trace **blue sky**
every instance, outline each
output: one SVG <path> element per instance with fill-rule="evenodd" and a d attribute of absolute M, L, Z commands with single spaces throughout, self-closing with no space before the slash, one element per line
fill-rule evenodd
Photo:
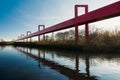
<path fill-rule="evenodd" d="M 22 34 L 26 34 L 26 31 L 30 31 L 34 32 L 37 31 L 37 25 L 40 24 L 45 24 L 47 28 L 48 27 L 52 25 L 56 24 L 63 21 L 74 17 L 74 5 L 77 4 L 88 4 L 89 6 L 89 11 L 91 11 L 99 8 L 112 3 L 119 1 L 120 0 L 0 0 L 0 39 L 9 40 L 16 39 L 18 35 Z M 120 17 L 119 17 L 105 21 L 94 23 L 90 25 L 102 26 L 101 27 L 109 26 L 109 28 L 119 25 L 120 19 Z M 115 22 L 111 25 L 109 25 L 110 22 Z M 105 25 L 101 25 L 101 23 L 103 24 Z"/>

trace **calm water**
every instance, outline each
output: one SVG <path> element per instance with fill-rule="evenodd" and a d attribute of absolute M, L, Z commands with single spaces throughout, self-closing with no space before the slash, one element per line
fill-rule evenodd
<path fill-rule="evenodd" d="M 40 50 L 28 48 L 16 47 L 16 48 L 8 46 L 9 47 L 0 47 L 0 80 L 120 80 L 120 55 L 115 55 L 117 54 L 111 55 L 97 55 L 90 53 L 89 55 L 85 55 L 80 53 L 78 54 L 74 53 L 62 52 L 49 51 L 45 50 Z"/>

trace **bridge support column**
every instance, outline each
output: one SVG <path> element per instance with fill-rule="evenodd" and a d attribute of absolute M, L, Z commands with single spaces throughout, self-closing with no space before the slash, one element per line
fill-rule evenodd
<path fill-rule="evenodd" d="M 38 32 L 40 32 L 40 25 L 38 25 Z M 38 35 L 38 43 L 40 40 L 40 35 Z"/>
<path fill-rule="evenodd" d="M 89 43 L 89 28 L 88 24 L 89 23 L 85 24 L 85 42 L 88 43 Z"/>
<path fill-rule="evenodd" d="M 30 38 L 30 42 L 32 42 L 31 36 Z"/>
<path fill-rule="evenodd" d="M 24 34 L 21 34 L 21 38 L 25 37 L 24 36 Z M 21 42 L 24 42 L 24 39 L 22 39 Z"/>
<path fill-rule="evenodd" d="M 20 39 L 19 41 L 20 37 L 19 35 L 18 38 L 17 42 L 20 42 Z"/>
<path fill-rule="evenodd" d="M 40 42 L 40 34 L 38 37 L 38 42 Z"/>
<path fill-rule="evenodd" d="M 79 40 L 78 27 L 77 19 L 78 15 L 78 8 L 80 7 L 84 7 L 85 9 L 85 14 L 89 13 L 88 12 L 88 5 L 75 5 L 75 42 L 77 45 Z M 85 26 L 85 42 L 88 43 L 89 33 L 88 27 L 88 23 L 86 23 Z"/>
<path fill-rule="evenodd" d="M 27 41 L 28 43 L 28 39 L 27 37 Z"/>
<path fill-rule="evenodd" d="M 45 34 L 43 34 L 43 40 L 45 40 Z M 43 31 L 45 29 L 45 25 L 43 25 Z"/>
<path fill-rule="evenodd" d="M 45 25 L 38 25 L 38 32 L 40 32 L 40 27 L 42 27 L 44 31 L 45 27 Z M 40 40 L 40 35 L 38 35 L 38 43 Z M 43 40 L 45 40 L 45 34 L 43 34 Z"/>
<path fill-rule="evenodd" d="M 88 43 L 89 41 L 89 26 L 87 22 L 85 25 L 85 42 Z M 88 12 L 88 5 L 86 5 L 85 8 L 85 14 L 89 13 Z"/>
<path fill-rule="evenodd" d="M 52 32 L 52 41 L 54 41 L 54 32 Z"/>
<path fill-rule="evenodd" d="M 31 34 L 31 31 L 27 31 L 27 36 Z M 31 41 L 31 36 L 30 38 L 30 43 Z M 27 37 L 27 41 L 28 43 L 28 39 Z"/>
<path fill-rule="evenodd" d="M 75 42 L 77 45 L 78 41 L 78 24 L 76 22 L 78 14 L 78 5 L 75 5 Z"/>

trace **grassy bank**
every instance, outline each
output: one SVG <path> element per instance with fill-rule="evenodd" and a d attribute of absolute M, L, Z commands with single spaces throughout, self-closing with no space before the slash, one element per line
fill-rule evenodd
<path fill-rule="evenodd" d="M 15 44 L 12 42 L 0 42 L 0 46 L 11 45 Z"/>
<path fill-rule="evenodd" d="M 20 46 L 21 47 L 26 47 L 37 48 L 41 49 L 56 50 L 61 51 L 61 50 L 65 51 L 78 52 L 84 52 L 91 53 L 89 52 L 96 53 L 119 53 L 120 51 L 120 45 L 111 45 L 113 46 L 107 45 L 100 45 L 102 46 L 88 44 L 86 45 L 78 45 L 71 43 L 73 44 L 69 44 L 65 43 L 67 44 L 57 43 L 53 43 L 45 42 L 47 43 L 40 42 L 42 43 L 34 42 L 29 43 L 31 42 L 2 42 L 1 44 L 0 42 L 0 46 L 11 45 L 16 47 Z"/>
<path fill-rule="evenodd" d="M 104 46 L 90 45 L 91 44 L 86 45 L 82 45 L 68 44 L 52 44 L 54 43 L 50 44 L 41 44 L 36 42 L 28 43 L 18 42 L 13 43 L 14 46 L 28 47 L 37 48 L 44 49 L 57 50 L 62 51 L 60 50 L 75 52 L 85 52 L 100 53 L 119 53 L 120 51 L 120 46 Z"/>
<path fill-rule="evenodd" d="M 75 32 L 72 30 L 65 32 L 58 33 L 55 35 L 56 39 L 51 38 L 46 35 L 47 37 L 46 36 L 45 40 L 41 40 L 40 42 L 35 41 L 30 43 L 31 42 L 1 42 L 0 45 L 11 45 L 16 46 L 27 47 L 38 48 L 42 49 L 59 50 L 63 50 L 77 52 L 93 52 L 102 53 L 100 52 L 109 53 L 120 53 L 120 33 L 119 29 L 109 32 L 111 31 L 105 31 L 98 29 L 92 29 L 92 32 L 90 32 L 89 37 L 89 43 L 86 44 L 85 41 L 85 36 L 83 34 L 85 33 L 81 31 L 79 31 L 79 40 L 77 46 L 74 40 L 75 39 L 74 34 L 75 36 Z"/>

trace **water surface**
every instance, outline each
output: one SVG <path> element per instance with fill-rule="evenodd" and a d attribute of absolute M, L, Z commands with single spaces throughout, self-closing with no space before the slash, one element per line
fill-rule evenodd
<path fill-rule="evenodd" d="M 18 47 L 14 48 L 16 47 L 6 46 L 8 47 L 0 47 L 0 80 L 119 80 L 120 78 L 120 55 L 116 54 L 110 55 L 112 54 L 99 54 L 99 55 L 91 53 L 86 54 L 82 53 L 73 53 L 61 51 L 55 51 L 41 50 L 29 48 Z"/>

